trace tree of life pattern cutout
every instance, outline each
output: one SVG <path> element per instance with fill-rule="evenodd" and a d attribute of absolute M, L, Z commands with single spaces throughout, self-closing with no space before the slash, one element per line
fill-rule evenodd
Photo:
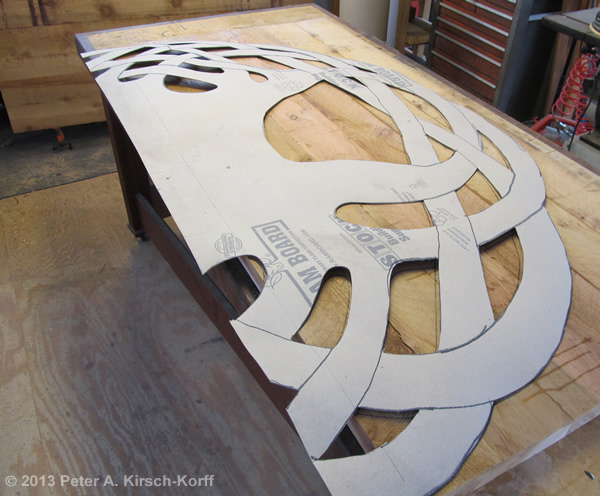
<path fill-rule="evenodd" d="M 242 341 L 272 382 L 298 391 L 286 409 L 306 449 L 333 494 L 430 494 L 450 480 L 484 433 L 494 403 L 528 384 L 541 372 L 560 343 L 570 304 L 571 278 L 564 247 L 544 207 L 546 189 L 534 160 L 511 138 L 478 115 L 456 105 L 390 69 L 287 47 L 213 42 L 185 42 L 166 45 L 149 45 L 86 53 L 83 57 L 131 139 L 203 272 L 229 258 L 245 255 L 261 259 L 266 271 L 265 286 L 257 301 L 232 324 Z M 291 162 L 275 151 L 265 138 L 264 117 L 275 105 L 324 81 L 391 118 L 402 139 L 408 163 L 347 159 L 307 162 Z M 439 348 L 431 354 L 401 355 L 384 352 L 392 271 L 410 261 L 433 261 L 438 265 L 440 328 Z M 346 268 L 353 286 L 346 327 L 333 348 L 304 344 L 292 339 L 309 315 L 324 275 L 333 268 Z M 321 457 L 358 409 L 417 413 L 406 429 L 392 441 L 365 454 L 335 459 Z M 514 229 L 522 250 L 522 277 L 508 308 L 498 317 L 494 317 L 482 269 L 480 247 Z M 339 207 L 351 203 L 371 204 L 423 202 L 434 224 L 420 229 L 384 229 L 346 222 L 337 215 Z M 480 212 L 467 216 L 456 192 L 476 173 L 482 174 L 498 194 L 499 200 Z M 394 90 L 401 90 L 425 100 L 444 117 L 445 127 L 414 115 Z M 508 165 L 484 152 L 481 136 L 494 144 Z M 245 64 L 248 56 L 278 64 L 274 69 Z M 436 152 L 434 141 L 453 151 L 443 161 Z M 200 91 L 173 91 L 172 86 L 186 86 Z"/>

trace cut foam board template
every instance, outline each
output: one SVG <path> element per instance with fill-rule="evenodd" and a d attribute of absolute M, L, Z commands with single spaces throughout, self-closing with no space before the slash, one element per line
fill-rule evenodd
<path fill-rule="evenodd" d="M 261 259 L 268 275 L 260 298 L 232 324 L 240 338 L 272 382 L 298 391 L 287 410 L 309 454 L 333 494 L 428 494 L 447 483 L 484 433 L 494 403 L 524 387 L 541 372 L 560 343 L 570 304 L 571 275 L 564 247 L 544 207 L 545 187 L 535 162 L 514 140 L 476 114 L 458 106 L 390 69 L 287 47 L 213 42 L 181 42 L 95 51 L 83 55 L 89 69 L 129 135 L 203 272 L 231 257 L 246 255 Z M 266 140 L 263 122 L 268 111 L 278 103 L 325 81 L 390 116 L 400 133 L 411 164 L 347 160 L 299 163 L 284 159 Z M 439 351 L 423 355 L 394 355 L 383 352 L 388 317 L 390 276 L 395 265 L 418 260 L 437 260 L 439 269 L 441 329 Z M 353 285 L 347 326 L 333 350 L 292 341 L 310 311 L 325 273 L 336 266 L 348 268 Z M 319 460 L 358 408 L 420 412 L 394 441 L 363 455 L 333 460 Z M 483 275 L 479 247 L 515 228 L 523 251 L 523 277 L 514 298 L 500 319 L 494 318 Z M 343 221 L 334 212 L 346 203 L 399 203 L 424 202 L 435 226 L 403 231 L 362 226 Z M 466 215 L 456 193 L 479 170 L 499 194 L 500 200 L 478 214 Z M 444 116 L 450 130 L 415 116 L 392 89 L 404 90 L 426 100 Z M 494 143 L 509 164 L 509 168 L 483 152 L 481 134 Z M 254 56 L 282 65 L 283 69 L 256 68 L 235 59 Z M 448 160 L 440 161 L 430 138 L 455 151 Z M 185 93 L 168 88 L 173 82 L 205 91 Z"/>

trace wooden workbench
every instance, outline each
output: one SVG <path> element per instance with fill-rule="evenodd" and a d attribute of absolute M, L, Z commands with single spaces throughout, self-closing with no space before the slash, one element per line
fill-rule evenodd
<path fill-rule="evenodd" d="M 546 184 L 548 210 L 566 246 L 573 274 L 573 297 L 564 339 L 552 362 L 532 385 L 496 405 L 488 431 L 452 482 L 440 493 L 468 493 L 562 438 L 600 414 L 600 332 L 597 325 L 600 305 L 600 249 L 599 179 L 590 171 L 518 124 L 380 44 L 361 35 L 314 5 L 84 34 L 77 37 L 80 51 L 134 45 L 157 40 L 215 40 L 286 45 L 389 67 L 447 98 L 477 112 L 513 137 L 536 160 Z M 383 159 L 402 148 L 402 141 L 388 121 L 327 88 L 319 87 L 276 107 L 265 119 L 266 136 L 274 148 L 288 159 L 302 161 L 334 159 L 349 153 L 355 158 Z M 162 228 L 155 210 L 164 215 L 143 172 L 143 165 L 107 106 L 132 230 L 139 235 L 148 234 L 165 254 L 196 297 L 207 305 L 205 309 L 245 361 L 281 411 L 286 399 L 270 386 L 250 356 L 241 348 L 227 321 L 245 306 L 232 300 L 232 294 L 218 278 L 208 282 L 211 290 L 198 289 L 199 274 L 175 237 Z M 399 274 L 392 282 L 392 303 L 386 347 L 396 352 L 425 353 L 435 350 L 438 328 L 435 266 L 416 266 Z M 509 237 L 483 251 L 483 261 L 495 315 L 500 315 L 511 299 L 520 277 L 520 251 L 514 238 Z M 314 344 L 335 337 L 318 335 L 321 327 L 342 329 L 347 309 L 349 282 L 341 275 L 331 278 L 316 305 L 323 311 L 315 312 L 301 333 L 303 339 Z M 338 213 L 347 221 L 373 226 L 407 228 L 428 225 L 429 219 L 419 211 L 408 211 L 399 205 L 377 206 L 353 205 Z M 406 425 L 406 418 L 376 418 L 359 414 L 356 419 L 377 447 L 386 442 Z M 485 184 L 471 180 L 459 194 L 472 213 L 494 201 Z M 318 117 L 310 126 L 299 126 L 307 112 Z M 393 304 L 411 298 L 410 308 Z M 297 117 L 292 126 L 287 116 L 290 112 Z"/>

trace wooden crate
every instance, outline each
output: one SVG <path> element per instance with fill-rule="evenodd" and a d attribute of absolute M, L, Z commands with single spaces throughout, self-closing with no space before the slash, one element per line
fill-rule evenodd
<path fill-rule="evenodd" d="M 95 31 L 230 12 L 269 8 L 309 3 L 305 0 L 175 0 L 168 1 L 150 0 L 134 0 L 126 2 L 99 2 L 91 0 L 59 0 L 52 2 L 28 2 L 24 0 L 3 0 L 0 15 L 0 75 L 0 89 L 15 133 L 105 120 L 99 93 L 96 87 L 76 52 L 74 37 L 76 33 Z"/>

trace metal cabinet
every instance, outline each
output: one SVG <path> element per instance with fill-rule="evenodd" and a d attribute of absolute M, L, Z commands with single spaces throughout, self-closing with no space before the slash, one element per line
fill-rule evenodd
<path fill-rule="evenodd" d="M 489 102 L 502 111 L 521 121 L 529 120 L 540 110 L 546 91 L 546 73 L 556 34 L 541 26 L 541 20 L 547 13 L 561 11 L 562 0 L 436 0 L 434 4 L 434 22 L 427 60 L 431 69 L 474 94 Z"/>

